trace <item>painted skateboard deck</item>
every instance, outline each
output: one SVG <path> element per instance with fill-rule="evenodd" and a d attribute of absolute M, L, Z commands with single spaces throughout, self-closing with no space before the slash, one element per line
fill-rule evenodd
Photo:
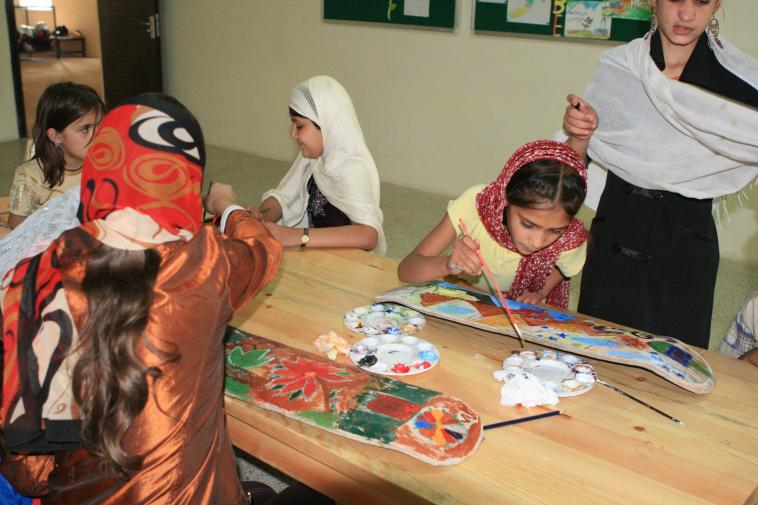
<path fill-rule="evenodd" d="M 703 394 L 711 391 L 715 386 L 713 371 L 704 358 L 691 348 L 677 339 L 605 325 L 586 317 L 508 300 L 509 307 L 525 340 L 546 346 L 602 360 L 642 367 L 694 393 Z M 420 312 L 496 333 L 516 337 L 499 301 L 491 295 L 442 281 L 434 281 L 429 283 L 408 285 L 380 294 L 375 298 L 378 303 L 394 302 L 414 309 Z"/>
<path fill-rule="evenodd" d="M 482 439 L 482 424 L 479 415 L 461 400 L 385 377 L 373 375 L 354 366 L 330 360 L 260 337 L 230 327 L 227 331 L 225 394 L 334 433 L 362 442 L 396 450 L 433 465 L 450 465 L 458 463 L 475 451 Z"/>

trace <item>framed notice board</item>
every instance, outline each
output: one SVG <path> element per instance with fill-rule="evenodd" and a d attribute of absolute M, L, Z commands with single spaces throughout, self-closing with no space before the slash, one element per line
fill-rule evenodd
<path fill-rule="evenodd" d="M 397 25 L 413 25 L 440 28 L 454 29 L 455 23 L 456 0 L 324 0 L 324 19 L 357 21 L 392 24 Z"/>
<path fill-rule="evenodd" d="M 651 0 L 475 0 L 474 30 L 496 31 L 540 35 L 574 39 L 628 41 L 643 36 L 650 28 L 652 5 Z"/>

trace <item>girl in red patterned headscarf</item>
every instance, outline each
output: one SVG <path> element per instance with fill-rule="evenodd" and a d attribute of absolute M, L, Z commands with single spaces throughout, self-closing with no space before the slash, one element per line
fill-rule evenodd
<path fill-rule="evenodd" d="M 458 275 L 476 286 L 487 289 L 487 282 L 483 275 L 478 251 L 492 271 L 498 286 L 506 297 L 525 303 L 545 303 L 564 308 L 568 305 L 568 278 L 580 272 L 585 261 L 587 233 L 581 221 L 574 217 L 586 195 L 586 166 L 584 161 L 568 144 L 547 140 L 538 140 L 526 144 L 515 151 L 496 180 L 487 186 L 473 186 L 450 204 L 444 218 L 398 266 L 398 275 L 403 282 L 423 282 L 449 274 Z M 464 234 L 460 222 L 464 222 L 470 234 Z M 453 244 L 449 255 L 442 254 Z"/>
<path fill-rule="evenodd" d="M 0 406 L 0 471 L 23 495 L 48 497 L 56 503 L 151 504 L 177 503 L 242 505 L 249 502 L 237 478 L 231 442 L 225 426 L 223 407 L 223 334 L 235 310 L 260 291 L 278 270 L 283 249 L 259 220 L 237 205 L 230 186 L 214 184 L 204 204 L 209 212 L 222 216 L 220 228 L 202 224 L 201 189 L 205 159 L 202 131 L 193 116 L 176 100 L 162 95 L 141 95 L 113 109 L 105 118 L 84 160 L 79 215 L 82 225 L 61 234 L 44 252 L 20 262 L 0 282 L 0 326 L 3 350 L 2 399 Z"/>

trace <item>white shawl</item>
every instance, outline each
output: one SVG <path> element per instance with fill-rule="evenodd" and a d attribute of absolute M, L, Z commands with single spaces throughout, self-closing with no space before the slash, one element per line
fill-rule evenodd
<path fill-rule="evenodd" d="M 380 206 L 380 189 L 378 173 L 372 157 L 367 147 L 351 100 L 345 89 L 333 78 L 326 76 L 316 76 L 296 86 L 291 93 L 289 107 L 321 127 L 324 149 L 320 159 L 306 159 L 299 153 L 294 163 L 277 188 L 266 192 L 262 198 L 275 197 L 282 209 L 282 218 L 279 223 L 287 227 L 308 227 L 307 206 L 308 202 L 307 183 L 312 174 L 319 189 L 330 203 L 346 214 L 352 222 L 372 226 L 378 232 L 378 241 L 374 253 L 386 254 L 386 242 L 382 226 L 383 216 Z"/>
<path fill-rule="evenodd" d="M 739 191 L 758 176 L 758 110 L 711 93 L 695 86 L 669 79 L 658 69 L 650 55 L 650 38 L 636 40 L 601 54 L 597 71 L 583 96 L 598 112 L 599 124 L 589 143 L 588 154 L 592 158 L 587 203 L 594 209 L 605 182 L 605 170 L 609 170 L 628 182 L 644 188 L 675 192 L 688 197 L 704 199 L 718 197 Z M 711 45 L 719 62 L 731 72 L 752 86 L 758 89 L 758 63 L 721 38 L 723 50 L 711 39 Z"/>

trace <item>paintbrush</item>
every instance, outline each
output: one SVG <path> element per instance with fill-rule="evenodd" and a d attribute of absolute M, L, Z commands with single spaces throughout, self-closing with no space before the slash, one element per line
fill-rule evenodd
<path fill-rule="evenodd" d="M 524 339 L 509 309 L 507 302 L 495 281 L 494 277 L 487 264 L 482 256 L 480 251 L 478 249 L 476 252 L 480 261 L 481 261 L 485 275 L 492 290 L 494 290 L 500 301 L 508 319 L 515 331 L 519 339 L 521 347 L 524 348 Z M 463 220 L 459 218 L 459 222 L 464 234 L 470 236 L 469 230 Z"/>
<path fill-rule="evenodd" d="M 642 405 L 645 406 L 659 414 L 681 425 L 684 425 L 684 422 L 675 417 L 670 415 L 655 407 L 632 395 L 619 388 L 599 379 L 596 379 L 596 383 L 597 382 L 605 386 Z"/>
<path fill-rule="evenodd" d="M 555 410 L 535 415 L 494 423 L 484 426 L 482 430 L 486 430 L 530 421 L 563 414 L 564 412 L 559 410 Z"/>

